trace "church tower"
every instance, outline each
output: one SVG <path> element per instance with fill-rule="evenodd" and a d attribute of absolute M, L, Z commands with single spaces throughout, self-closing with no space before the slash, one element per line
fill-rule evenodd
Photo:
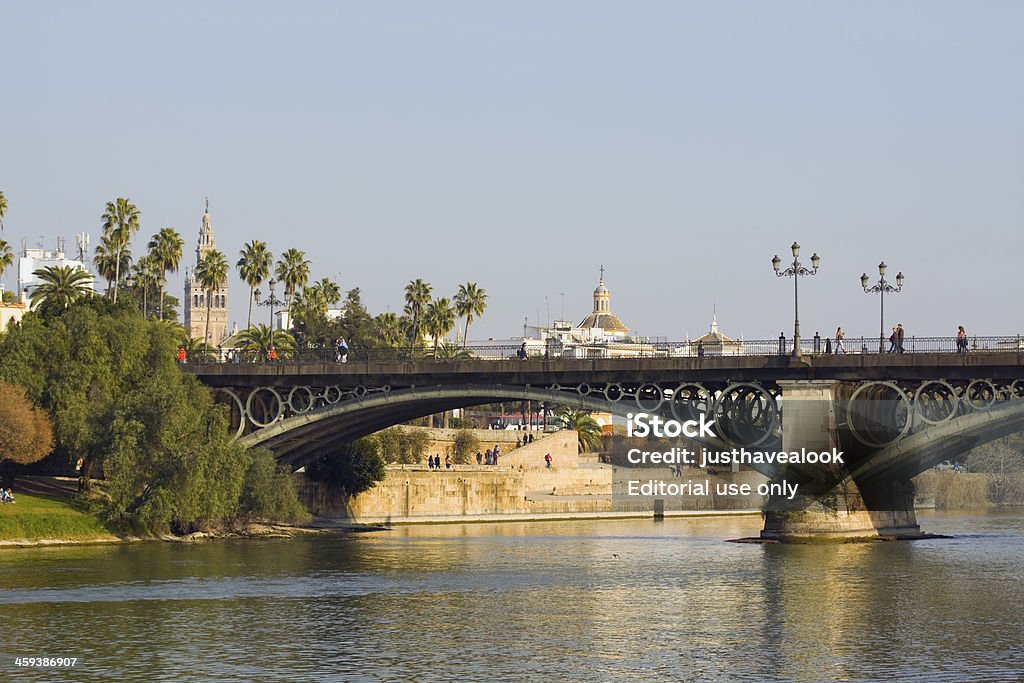
<path fill-rule="evenodd" d="M 206 333 L 207 313 L 207 293 L 195 279 L 195 265 L 191 270 L 186 269 L 184 288 L 184 306 L 185 328 L 193 339 L 202 339 Z M 226 282 L 224 286 L 211 292 L 210 308 L 209 337 L 206 341 L 212 347 L 217 345 L 227 336 L 227 298 L 228 290 Z M 216 249 L 215 237 L 209 212 L 209 203 L 207 198 L 205 211 L 203 215 L 196 252 L 196 266 L 207 253 Z"/>

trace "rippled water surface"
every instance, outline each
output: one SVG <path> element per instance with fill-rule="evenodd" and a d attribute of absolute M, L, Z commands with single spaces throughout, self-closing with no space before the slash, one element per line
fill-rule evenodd
<path fill-rule="evenodd" d="M 955 535 L 953 539 L 898 543 L 804 546 L 727 544 L 726 539 L 757 534 L 761 520 L 757 517 L 652 521 L 597 521 L 398 527 L 392 531 L 291 540 L 0 550 L 0 680 L 221 681 L 402 680 L 481 680 L 1018 681 L 1024 678 L 1024 509 L 983 514 L 921 513 L 924 530 Z M 78 657 L 73 669 L 34 670 L 13 666 L 16 656 Z"/>

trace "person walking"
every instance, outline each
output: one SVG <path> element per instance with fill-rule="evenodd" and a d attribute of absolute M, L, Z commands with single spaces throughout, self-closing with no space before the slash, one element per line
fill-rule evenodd
<path fill-rule="evenodd" d="M 843 342 L 845 335 L 840 325 L 837 329 L 835 336 L 835 341 L 834 352 L 837 354 L 845 354 L 846 352 Z"/>
<path fill-rule="evenodd" d="M 904 340 L 905 336 L 904 329 L 901 323 L 899 323 L 896 330 L 897 336 L 897 343 L 898 353 L 902 354 L 905 351 L 904 346 Z"/>
<path fill-rule="evenodd" d="M 186 350 L 184 346 L 180 346 L 177 353 L 177 362 L 180 364 L 185 364 L 187 361 L 187 354 Z"/>
<path fill-rule="evenodd" d="M 551 469 L 552 467 L 552 457 L 550 453 L 545 454 L 546 469 Z"/>
<path fill-rule="evenodd" d="M 967 335 L 964 326 L 959 325 L 956 339 L 957 349 L 957 353 L 967 353 L 968 347 Z"/>
<path fill-rule="evenodd" d="M 347 357 L 349 350 L 349 346 L 347 342 L 344 337 L 339 337 L 339 343 L 338 354 L 340 359 L 340 363 L 347 363 Z"/>
<path fill-rule="evenodd" d="M 898 347 L 897 340 L 897 329 L 895 325 L 892 329 L 892 332 L 889 338 L 890 346 L 887 353 L 895 353 Z"/>

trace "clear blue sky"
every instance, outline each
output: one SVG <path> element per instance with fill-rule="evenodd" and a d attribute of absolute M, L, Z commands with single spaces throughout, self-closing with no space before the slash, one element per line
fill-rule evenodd
<path fill-rule="evenodd" d="M 803 334 L 845 326 L 848 335 L 876 333 L 879 302 L 860 291 L 860 272 L 875 276 L 881 258 L 908 277 L 904 292 L 886 301 L 889 321 L 901 320 L 910 334 L 952 334 L 961 322 L 976 333 L 1024 332 L 1020 268 L 1024 226 L 1024 3 L 1016 2 L 349 2 L 5 3 L 1 21 L 0 184 L 9 201 L 4 238 L 13 244 L 90 230 L 96 244 L 104 202 L 125 195 L 140 206 L 143 226 L 135 250 L 157 229 L 171 224 L 185 236 L 191 264 L 205 196 L 209 196 L 219 246 L 233 262 L 247 239 L 265 239 L 276 253 L 293 246 L 309 253 L 315 276 L 336 276 L 343 288 L 360 287 L 372 312 L 401 309 L 403 284 L 421 276 L 449 296 L 460 282 L 475 281 L 490 293 L 489 307 L 472 337 L 519 334 L 524 316 L 559 318 L 564 291 L 566 316 L 578 321 L 589 311 L 599 265 L 605 264 L 613 311 L 639 333 L 680 338 L 705 332 L 714 302 L 724 332 L 749 338 L 792 331 L 792 282 L 775 278 L 769 260 L 795 240 L 822 256 L 822 272 L 801 284 Z M 245 293 L 233 274 L 231 319 L 245 323 Z"/>

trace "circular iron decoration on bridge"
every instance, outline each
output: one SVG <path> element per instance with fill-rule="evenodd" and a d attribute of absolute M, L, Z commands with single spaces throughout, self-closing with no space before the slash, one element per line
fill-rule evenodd
<path fill-rule="evenodd" d="M 921 384 L 915 393 L 913 401 L 916 416 L 920 417 L 923 421 L 931 425 L 943 424 L 955 416 L 959 407 L 960 399 L 955 388 L 944 380 L 930 380 Z"/>
<path fill-rule="evenodd" d="M 670 410 L 674 418 L 679 421 L 697 420 L 700 413 L 712 413 L 714 398 L 712 393 L 702 385 L 698 383 L 683 383 L 673 390 L 671 399 L 669 404 Z"/>
<path fill-rule="evenodd" d="M 241 437 L 244 431 L 246 422 L 246 409 L 241 400 L 234 390 L 225 388 L 215 388 L 213 391 L 214 395 L 223 394 L 229 397 L 234 406 L 229 408 L 229 424 L 234 424 L 237 417 L 237 425 L 235 437 L 237 438 Z"/>
<path fill-rule="evenodd" d="M 718 395 L 713 408 L 713 416 L 715 424 L 715 433 L 721 438 L 734 445 L 746 447 L 759 445 L 773 437 L 777 438 L 780 434 L 779 408 L 776 398 L 762 386 L 748 383 L 735 383 L 728 386 Z"/>
<path fill-rule="evenodd" d="M 339 386 L 335 385 L 325 387 L 323 394 L 323 398 L 326 403 L 332 405 L 336 404 L 342 399 L 342 392 Z"/>
<path fill-rule="evenodd" d="M 964 399 L 969 407 L 974 410 L 983 411 L 991 407 L 995 403 L 998 393 L 994 383 L 990 380 L 973 380 L 968 385 L 964 393 Z"/>
<path fill-rule="evenodd" d="M 606 400 L 613 402 L 617 402 L 621 400 L 625 393 L 621 384 L 614 382 L 606 385 L 603 393 Z"/>
<path fill-rule="evenodd" d="M 289 409 L 295 413 L 299 414 L 307 412 L 315 406 L 316 396 L 310 387 L 306 386 L 295 386 L 288 393 L 286 402 Z"/>
<path fill-rule="evenodd" d="M 249 395 L 246 401 L 246 413 L 251 423 L 258 428 L 266 427 L 282 417 L 284 410 L 284 401 L 278 392 L 272 387 L 260 387 L 253 390 Z M 269 398 L 264 398 L 261 393 L 269 394 Z"/>
<path fill-rule="evenodd" d="M 353 395 L 357 398 L 362 398 L 367 392 L 367 388 L 363 385 L 359 385 L 353 390 Z"/>
<path fill-rule="evenodd" d="M 576 390 L 579 395 L 584 397 L 589 395 L 591 393 L 591 389 L 590 385 L 586 383 L 582 383 L 577 386 Z"/>
<path fill-rule="evenodd" d="M 647 383 L 639 387 L 636 391 L 634 397 L 635 404 L 640 411 L 652 413 L 658 410 L 664 401 L 664 394 L 661 388 L 651 383 Z"/>
<path fill-rule="evenodd" d="M 1010 384 L 1007 390 L 1008 398 L 1011 400 L 1020 399 L 1024 398 L 1024 380 L 1017 379 Z"/>
<path fill-rule="evenodd" d="M 555 392 L 557 392 L 561 391 L 562 387 L 558 384 L 553 384 L 548 386 L 548 390 Z"/>
<path fill-rule="evenodd" d="M 897 441 L 908 433 L 912 423 L 912 405 L 906 393 L 895 383 L 888 381 L 874 381 L 862 384 L 854 392 L 847 403 L 847 425 L 854 437 L 863 444 L 873 448 L 883 448 Z"/>

